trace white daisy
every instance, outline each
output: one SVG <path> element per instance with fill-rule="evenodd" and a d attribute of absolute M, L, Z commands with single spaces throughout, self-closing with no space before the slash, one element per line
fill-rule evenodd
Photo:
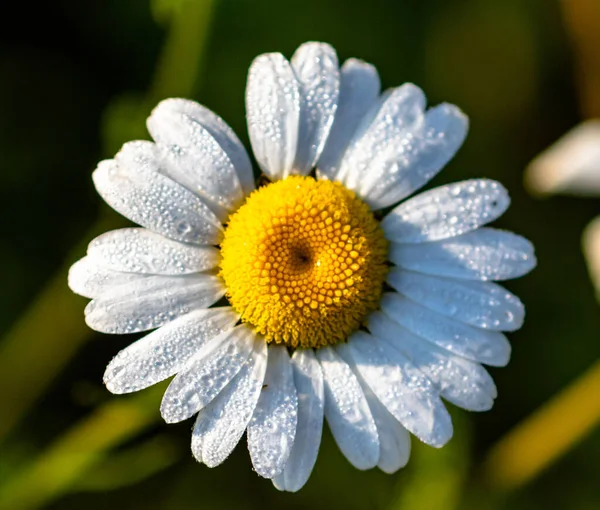
<path fill-rule="evenodd" d="M 341 451 L 358 470 L 378 467 L 390 474 L 406 464 L 410 451 L 409 433 L 438 448 L 452 437 L 452 423 L 441 398 L 465 409 L 480 411 L 491 408 L 497 390 L 482 364 L 502 366 L 509 361 L 510 345 L 502 332 L 520 328 L 525 310 L 517 297 L 490 281 L 520 277 L 536 265 L 531 243 L 514 234 L 481 226 L 499 217 L 510 204 L 506 190 L 496 181 L 478 179 L 435 188 L 400 204 L 379 222 L 379 211 L 400 202 L 429 181 L 451 159 L 466 137 L 468 118 L 454 105 L 444 104 L 426 110 L 424 93 L 412 83 L 382 93 L 376 68 L 353 58 L 339 68 L 335 50 L 325 43 L 305 43 L 288 62 L 280 53 L 260 55 L 250 66 L 246 97 L 248 127 L 254 155 L 269 182 L 256 190 L 250 161 L 238 138 L 220 117 L 190 100 L 168 99 L 158 105 L 146 123 L 154 141 L 127 142 L 114 159 L 101 162 L 92 177 L 99 193 L 112 208 L 142 227 L 110 231 L 91 242 L 87 255 L 72 267 L 68 281 L 73 291 L 92 299 L 85 311 L 87 325 L 98 331 L 119 334 L 157 329 L 120 352 L 108 366 L 104 381 L 112 393 L 135 392 L 174 375 L 160 410 L 166 422 L 179 422 L 197 414 L 191 448 L 197 460 L 211 467 L 224 462 L 245 432 L 254 469 L 281 490 L 296 491 L 306 483 L 317 457 L 325 417 Z M 212 306 L 226 295 L 230 306 Z"/>

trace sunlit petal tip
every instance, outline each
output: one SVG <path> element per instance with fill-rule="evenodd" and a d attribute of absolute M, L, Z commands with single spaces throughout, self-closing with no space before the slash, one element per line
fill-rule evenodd
<path fill-rule="evenodd" d="M 217 266 L 219 259 L 219 250 L 212 246 L 196 246 L 177 242 L 143 228 L 124 228 L 107 232 L 92 240 L 88 247 L 88 257 L 93 258 L 99 266 L 107 270 L 139 274 L 171 275 L 188 274 L 206 271 Z"/>
<path fill-rule="evenodd" d="M 356 332 L 351 338 L 348 344 L 357 369 L 373 392 L 393 417 L 407 429 L 424 442 L 432 446 L 441 447 L 452 437 L 453 429 L 450 417 L 440 398 L 436 387 L 407 357 L 384 342 L 363 332 Z"/>
<path fill-rule="evenodd" d="M 506 231 L 484 227 L 459 236 L 432 242 L 416 244 L 403 244 L 391 243 L 389 257 L 391 261 L 403 268 L 432 275 L 472 280 L 507 280 L 523 276 L 536 267 L 537 261 L 532 243 L 523 237 Z"/>
<path fill-rule="evenodd" d="M 375 107 L 381 86 L 378 73 L 374 66 L 363 61 L 351 58 L 345 61 L 340 70 L 340 79 L 338 103 L 333 122 L 324 148 L 317 163 L 317 177 L 333 180 L 343 180 L 340 171 L 340 164 L 345 151 L 360 125 L 365 122 L 365 117 L 368 111 Z"/>
<path fill-rule="evenodd" d="M 192 451 L 196 459 L 210 467 L 218 466 L 229 456 L 241 438 L 249 423 L 256 407 L 262 388 L 266 371 L 268 354 L 266 344 L 262 338 L 256 337 L 254 341 L 252 351 L 248 360 L 233 379 L 207 407 L 200 411 L 196 420 L 192 434 Z"/>
<path fill-rule="evenodd" d="M 104 375 L 104 383 L 112 393 L 128 393 L 144 389 L 184 370 L 186 364 L 205 344 L 223 333 L 232 329 L 239 317 L 229 306 L 194 311 L 180 317 L 133 343 L 118 353 L 109 364 Z"/>
<path fill-rule="evenodd" d="M 349 367 L 332 348 L 327 347 L 318 350 L 317 355 L 323 371 L 325 391 L 325 415 L 335 440 L 343 454 L 358 469 L 365 470 L 376 466 L 379 459 L 379 440 L 376 426 L 363 391 L 358 381 Z"/>
<path fill-rule="evenodd" d="M 177 422 L 189 418 L 208 405 L 236 375 L 246 363 L 252 352 L 255 342 L 254 334 L 243 324 L 220 335 L 205 343 L 187 362 L 172 381 L 164 395 L 161 407 L 161 414 L 166 422 Z"/>
<path fill-rule="evenodd" d="M 324 412 L 324 393 L 323 374 L 318 361 L 313 351 L 308 349 L 297 349 L 292 356 L 292 364 L 294 372 L 294 381 L 297 393 L 298 402 L 297 425 L 294 443 L 288 460 L 282 473 L 273 478 L 273 484 L 280 490 L 295 492 L 302 488 L 308 480 L 316 461 L 320 445 L 323 426 Z"/>
<path fill-rule="evenodd" d="M 247 430 L 248 446 L 254 469 L 260 476 L 271 479 L 278 475 L 284 470 L 294 444 L 298 414 L 298 401 L 292 365 L 286 347 L 282 346 L 270 347 L 266 373 L 261 393 Z"/>
<path fill-rule="evenodd" d="M 126 144 L 114 159 L 101 162 L 92 175 L 97 191 L 108 204 L 119 213 L 142 226 L 176 241 L 197 244 L 218 244 L 222 234 L 222 225 L 216 216 L 198 196 L 160 172 L 161 163 L 156 154 L 156 147 L 149 142 L 143 144 Z"/>
<path fill-rule="evenodd" d="M 510 359 L 511 347 L 507 339 L 502 333 L 473 327 L 430 310 L 396 293 L 386 293 L 381 300 L 381 308 L 388 317 L 414 334 L 448 351 L 471 360 L 493 366 L 505 366 Z"/>
<path fill-rule="evenodd" d="M 380 443 L 379 458 L 377 467 L 387 473 L 393 473 L 406 465 L 410 456 L 411 445 L 409 432 L 404 427 L 386 408 L 373 392 L 363 377 L 357 366 L 349 343 L 339 344 L 336 350 L 341 357 L 351 367 L 363 390 L 376 425 Z"/>
<path fill-rule="evenodd" d="M 506 189 L 496 181 L 485 179 L 473 179 L 439 187 L 419 194 L 397 206 L 383 219 L 381 225 L 388 239 L 400 243 L 417 243 L 440 240 L 457 236 L 466 233 L 495 220 L 504 213 L 510 204 L 510 198 Z"/>
<path fill-rule="evenodd" d="M 386 281 L 396 290 L 413 301 L 443 315 L 483 329 L 503 331 L 513 331 L 519 329 L 523 324 L 525 313 L 524 306 L 519 298 L 502 287 L 492 282 L 471 281 L 423 274 L 395 267 L 390 270 Z"/>
<path fill-rule="evenodd" d="M 497 395 L 496 388 L 492 379 L 484 368 L 479 364 L 457 355 L 437 346 L 430 344 L 393 321 L 381 312 L 375 312 L 369 319 L 369 329 L 374 336 L 388 343 L 403 354 L 436 385 L 442 397 L 455 405 L 471 411 L 484 411 L 491 408 Z"/>
<path fill-rule="evenodd" d="M 300 98 L 299 85 L 291 65 L 280 53 L 262 54 L 254 60 L 249 70 L 246 92 L 246 114 L 250 139 L 256 159 L 264 173 L 272 179 L 283 179 L 292 173 L 297 150 L 300 116 Z"/>
<path fill-rule="evenodd" d="M 294 165 L 294 172 L 303 175 L 308 174 L 315 165 L 323 150 L 333 123 L 337 107 L 340 84 L 339 66 L 336 52 L 329 44 L 312 42 L 301 45 L 294 54 L 291 60 L 291 64 L 298 82 L 300 99 L 300 110 L 298 140 Z"/>
<path fill-rule="evenodd" d="M 114 334 L 128 334 L 157 328 L 190 311 L 209 307 L 225 294 L 225 289 L 219 278 L 213 275 L 197 274 L 173 276 L 139 275 L 127 273 L 117 273 L 122 282 L 117 279 L 114 286 L 109 287 L 91 301 L 85 309 L 85 316 L 88 326 L 97 331 Z"/>

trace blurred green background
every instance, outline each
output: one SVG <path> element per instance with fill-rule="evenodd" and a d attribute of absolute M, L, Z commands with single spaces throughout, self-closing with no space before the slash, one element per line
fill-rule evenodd
<path fill-rule="evenodd" d="M 600 311 L 579 245 L 583 227 L 600 212 L 600 200 L 570 198 L 532 199 L 522 186 L 523 169 L 534 156 L 582 119 L 600 115 L 600 2 L 594 0 L 182 0 L 65 0 L 34 4 L 12 2 L 0 21 L 0 214 L 2 218 L 0 314 L 0 509 L 247 509 L 284 508 L 420 510 L 489 509 L 600 509 L 600 432 L 597 427 L 599 401 Z M 423 87 L 431 103 L 456 102 L 471 118 L 471 131 L 464 148 L 431 185 L 482 176 L 501 180 L 511 192 L 514 204 L 496 225 L 523 234 L 535 243 L 540 265 L 531 275 L 506 285 L 526 303 L 528 315 L 524 328 L 511 336 L 514 357 L 506 369 L 491 369 L 500 393 L 493 411 L 477 415 L 452 409 L 456 433 L 450 444 L 440 451 L 413 442 L 413 455 L 407 467 L 395 475 L 357 471 L 344 460 L 327 431 L 316 467 L 307 486 L 295 495 L 280 493 L 252 471 L 244 440 L 223 466 L 211 470 L 194 462 L 189 449 L 191 422 L 166 426 L 157 413 L 162 387 L 126 397 L 110 395 L 101 384 L 105 364 L 133 338 L 95 334 L 83 322 L 84 301 L 66 288 L 66 267 L 85 253 L 85 245 L 100 231 L 126 224 L 96 196 L 90 176 L 98 160 L 111 156 L 127 140 L 147 137 L 143 122 L 156 102 L 167 96 L 193 97 L 224 117 L 248 146 L 244 114 L 245 77 L 250 62 L 259 52 L 280 51 L 289 57 L 306 40 L 328 41 L 336 48 L 341 61 L 354 55 L 377 65 L 384 88 L 411 81 Z"/>

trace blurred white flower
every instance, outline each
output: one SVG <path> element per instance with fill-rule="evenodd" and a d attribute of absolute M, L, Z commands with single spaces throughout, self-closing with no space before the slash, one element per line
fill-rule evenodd
<path fill-rule="evenodd" d="M 594 119 L 583 122 L 571 130 L 532 161 L 526 170 L 525 181 L 530 191 L 535 194 L 563 194 L 587 196 L 600 196 L 600 120 Z M 583 248 L 591 278 L 600 294 L 600 218 L 596 218 L 585 230 L 583 236 Z"/>
<path fill-rule="evenodd" d="M 527 186 L 532 192 L 540 194 L 552 194 L 561 193 L 579 195 L 600 195 L 600 120 L 589 120 L 575 127 L 556 142 L 537 156 L 528 166 L 525 177 Z"/>
<path fill-rule="evenodd" d="M 597 290 L 600 299 L 600 217 L 598 217 L 589 224 L 584 231 L 583 236 L 583 247 L 588 265 L 588 270 Z"/>
<path fill-rule="evenodd" d="M 172 98 L 160 103 L 147 121 L 153 140 L 127 143 L 114 159 L 101 162 L 93 176 L 97 190 L 110 206 L 142 227 L 110 231 L 91 242 L 87 255 L 72 267 L 68 282 L 74 291 L 92 299 L 85 310 L 87 325 L 99 331 L 119 334 L 158 329 L 120 352 L 106 369 L 105 383 L 112 393 L 133 393 L 174 375 L 160 408 L 166 422 L 178 422 L 198 414 L 192 435 L 192 451 L 197 460 L 214 467 L 226 459 L 246 431 L 253 468 L 282 490 L 295 491 L 304 486 L 317 459 L 324 416 L 342 453 L 359 469 L 379 468 L 390 473 L 405 465 L 410 453 L 409 431 L 431 446 L 442 447 L 452 436 L 452 421 L 441 398 L 468 410 L 490 410 L 497 391 L 483 364 L 502 366 L 509 362 L 510 346 L 502 331 L 517 330 L 522 324 L 525 310 L 518 298 L 491 281 L 520 277 L 536 265 L 532 244 L 513 233 L 481 227 L 499 217 L 510 204 L 506 190 L 496 181 L 478 179 L 435 188 L 403 202 L 380 221 L 372 213 L 403 201 L 437 174 L 462 145 L 469 121 L 457 107 L 445 103 L 427 110 L 424 92 L 410 83 L 381 94 L 378 73 L 372 65 L 351 58 L 339 69 L 336 53 L 328 44 L 308 43 L 299 47 L 289 63 L 279 52 L 258 56 L 249 70 L 246 100 L 249 135 L 256 160 L 270 182 L 256 190 L 250 160 L 237 137 L 221 118 L 193 101 Z M 210 307 L 226 295 L 230 306 Z"/>

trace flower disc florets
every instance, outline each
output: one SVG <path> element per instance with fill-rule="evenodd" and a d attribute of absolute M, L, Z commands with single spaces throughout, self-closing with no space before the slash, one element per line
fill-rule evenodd
<path fill-rule="evenodd" d="M 264 336 L 267 342 L 283 343 L 292 347 L 317 347 L 338 343 L 359 328 L 366 315 L 378 306 L 387 269 L 387 242 L 377 221 L 367 205 L 337 182 L 293 176 L 260 188 L 249 196 L 246 202 L 229 220 L 221 246 L 222 254 L 220 273 L 226 284 L 228 298 L 243 320 Z"/>

